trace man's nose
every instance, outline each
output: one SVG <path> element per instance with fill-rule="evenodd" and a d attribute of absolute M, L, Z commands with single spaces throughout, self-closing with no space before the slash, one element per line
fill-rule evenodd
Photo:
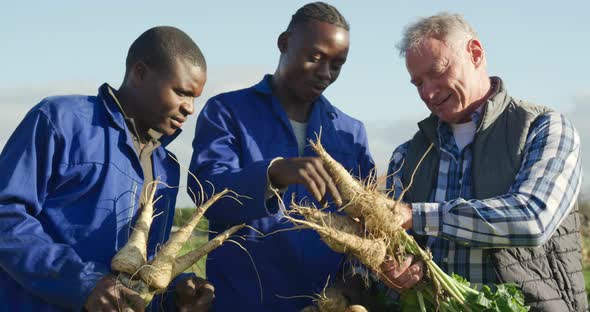
<path fill-rule="evenodd" d="M 331 80 L 330 64 L 327 62 L 321 62 L 317 71 L 317 75 L 323 80 L 327 80 L 327 81 Z"/>
<path fill-rule="evenodd" d="M 433 101 L 438 93 L 439 89 L 436 85 L 430 82 L 423 82 L 422 88 L 421 91 L 421 95 L 422 99 L 429 103 Z"/>
<path fill-rule="evenodd" d="M 195 100 L 196 99 L 192 98 L 185 101 L 182 106 L 183 110 L 187 113 L 185 114 L 191 115 L 194 113 L 194 109 L 195 105 L 194 104 Z"/>

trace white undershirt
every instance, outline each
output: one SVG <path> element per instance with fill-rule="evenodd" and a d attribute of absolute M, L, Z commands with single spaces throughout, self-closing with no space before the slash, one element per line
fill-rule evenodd
<path fill-rule="evenodd" d="M 289 119 L 290 122 L 295 135 L 298 147 L 298 155 L 301 156 L 303 155 L 305 146 L 306 144 L 306 139 L 307 123 L 302 123 Z"/>
<path fill-rule="evenodd" d="M 452 129 L 454 138 L 459 151 L 462 151 L 466 146 L 472 142 L 476 131 L 476 124 L 472 121 L 468 121 L 470 122 L 459 124 L 450 124 Z"/>
<path fill-rule="evenodd" d="M 306 135 L 307 127 L 308 123 L 302 123 L 289 119 L 290 122 L 295 135 L 298 147 L 298 156 L 302 156 L 303 154 L 306 142 Z M 287 188 L 285 187 L 279 190 L 275 188 L 275 187 L 271 185 L 268 170 L 276 160 L 282 159 L 282 157 L 276 157 L 271 161 L 267 170 L 267 179 L 265 195 L 265 199 L 270 199 L 275 195 L 274 191 L 275 191 L 281 194 L 285 192 Z M 266 201 L 265 203 L 265 209 L 266 207 Z"/>
<path fill-rule="evenodd" d="M 465 123 L 459 124 L 449 124 L 452 129 L 455 142 L 460 152 L 469 144 L 473 142 L 474 136 L 477 129 L 477 126 L 473 120 L 469 120 L 471 121 Z M 480 105 L 476 110 L 477 113 L 482 114 L 485 105 Z"/>

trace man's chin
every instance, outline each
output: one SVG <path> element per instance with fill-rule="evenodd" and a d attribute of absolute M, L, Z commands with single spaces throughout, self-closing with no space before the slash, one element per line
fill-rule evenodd
<path fill-rule="evenodd" d="M 301 95 L 302 100 L 306 101 L 307 102 L 312 102 L 316 100 L 317 98 L 321 96 L 324 90 L 320 91 L 320 90 L 311 89 Z"/>
<path fill-rule="evenodd" d="M 154 130 L 160 133 L 165 136 L 170 136 L 174 134 L 179 129 L 177 129 L 173 127 L 156 127 L 158 128 L 154 128 Z"/>

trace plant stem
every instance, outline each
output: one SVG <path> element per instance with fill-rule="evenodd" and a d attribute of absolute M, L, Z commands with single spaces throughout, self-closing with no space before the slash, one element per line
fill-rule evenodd
<path fill-rule="evenodd" d="M 417 294 L 418 302 L 420 307 L 420 311 L 422 312 L 426 312 L 426 309 L 422 293 L 421 291 L 417 291 L 416 294 Z"/>

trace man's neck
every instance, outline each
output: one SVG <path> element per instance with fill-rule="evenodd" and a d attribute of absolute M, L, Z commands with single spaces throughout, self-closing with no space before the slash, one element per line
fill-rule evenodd
<path fill-rule="evenodd" d="M 312 108 L 313 102 L 305 103 L 307 102 L 302 101 L 291 94 L 278 75 L 274 75 L 271 81 L 272 90 L 274 95 L 278 98 L 279 102 L 287 115 L 289 119 L 299 122 L 304 123 L 308 121 Z"/>
<path fill-rule="evenodd" d="M 483 97 L 480 99 L 478 107 L 482 104 L 484 103 L 492 97 L 495 93 L 495 85 L 493 85 L 490 78 L 488 76 L 488 79 L 482 80 L 482 83 L 481 87 L 482 93 L 484 93 Z"/>
<path fill-rule="evenodd" d="M 480 90 L 481 90 L 480 94 L 483 94 L 479 99 L 471 104 L 467 110 L 465 115 L 465 119 L 458 122 L 458 124 L 467 122 L 471 121 L 471 115 L 476 111 L 481 108 L 483 104 L 487 102 L 494 94 L 495 96 L 496 86 L 491 83 L 491 79 L 482 79 L 482 83 L 480 85 Z"/>
<path fill-rule="evenodd" d="M 124 116 L 127 118 L 133 119 L 134 129 L 129 129 L 137 133 L 134 133 L 138 138 L 141 144 L 143 145 L 147 142 L 148 132 L 149 129 L 145 128 L 137 117 L 138 116 L 136 107 L 133 103 L 129 94 L 122 86 L 119 90 L 112 89 L 115 100 L 119 106 Z"/>

